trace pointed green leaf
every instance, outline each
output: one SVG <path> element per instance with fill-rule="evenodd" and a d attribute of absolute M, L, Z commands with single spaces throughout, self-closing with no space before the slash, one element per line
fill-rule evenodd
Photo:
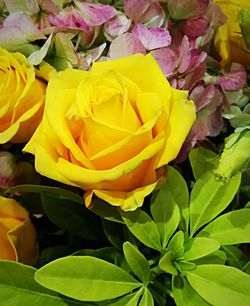
<path fill-rule="evenodd" d="M 148 288 L 145 288 L 142 297 L 138 306 L 154 306 L 154 302 L 153 297 L 151 293 Z"/>
<path fill-rule="evenodd" d="M 150 277 L 150 267 L 147 260 L 141 252 L 134 246 L 129 242 L 128 241 L 123 244 L 123 250 L 125 258 L 133 273 L 146 285 L 148 284 Z"/>
<path fill-rule="evenodd" d="M 204 257 L 214 252 L 220 248 L 220 246 L 219 242 L 213 239 L 198 237 L 197 238 L 193 238 L 189 239 L 187 243 L 185 243 L 185 250 L 184 259 L 187 260 L 194 260 L 199 258 Z"/>
<path fill-rule="evenodd" d="M 183 260 L 179 260 L 181 261 L 175 262 L 175 266 L 177 267 L 179 271 L 183 273 L 183 272 L 187 271 L 191 271 L 195 269 L 196 267 L 196 265 L 192 262 L 188 262 Z"/>
<path fill-rule="evenodd" d="M 189 154 L 189 158 L 193 172 L 195 179 L 198 180 L 203 174 L 216 168 L 218 164 L 218 158 L 217 154 L 210 150 L 200 147 L 192 150 Z"/>
<path fill-rule="evenodd" d="M 45 287 L 60 293 L 66 296 L 82 301 L 101 301 L 118 297 L 130 292 L 135 289 L 140 287 L 142 285 L 135 280 L 132 276 L 120 268 L 108 262 L 94 257 L 86 256 L 69 256 L 67 257 L 61 258 L 49 263 L 38 270 L 35 274 L 35 279 L 37 282 Z"/>
<path fill-rule="evenodd" d="M 11 305 L 26 306 L 31 305 L 42 306 L 46 305 L 47 306 L 81 306 L 80 302 L 76 301 L 71 301 L 67 298 L 59 296 L 56 293 L 45 288 L 36 283 L 34 279 L 34 275 L 37 270 L 33 268 L 13 261 L 0 261 L 0 300 L 3 305 Z M 88 305 L 84 303 L 83 305 Z"/>
<path fill-rule="evenodd" d="M 70 232 L 87 240 L 98 240 L 101 233 L 98 233 L 98 229 L 101 229 L 101 224 L 97 218 L 85 207 L 83 203 L 79 203 L 60 197 L 50 194 L 42 193 L 41 197 L 43 205 L 44 210 L 50 221 L 59 227 L 67 230 Z"/>
<path fill-rule="evenodd" d="M 180 211 L 171 194 L 165 186 L 163 185 L 151 204 L 150 208 L 154 220 L 158 228 L 161 238 L 162 244 L 162 248 L 165 248 L 170 238 L 177 228 L 179 224 L 180 220 Z"/>
<path fill-rule="evenodd" d="M 250 305 L 250 275 L 247 274 L 233 267 L 218 265 L 201 265 L 192 271 L 186 272 L 187 279 L 195 291 L 209 303 L 215 306 L 243 306 Z"/>
<path fill-rule="evenodd" d="M 162 257 L 159 262 L 159 266 L 161 269 L 167 273 L 174 275 L 177 275 L 178 273 L 172 262 L 172 253 L 170 250 L 169 252 L 165 253 Z"/>
<path fill-rule="evenodd" d="M 167 177 L 166 181 L 164 185 L 165 186 L 164 188 L 168 190 L 179 207 L 182 219 L 181 224 L 180 223 L 182 231 L 187 231 L 189 222 L 189 194 L 187 185 L 183 177 L 182 176 L 175 168 L 168 166 L 167 169 Z"/>
<path fill-rule="evenodd" d="M 221 212 L 229 205 L 236 193 L 239 187 L 241 179 L 241 175 L 239 174 L 231 178 L 229 182 L 224 184 L 216 180 L 212 172 L 207 172 L 196 182 L 191 193 L 190 206 L 190 228 L 191 236 L 203 225 L 209 222 Z"/>
<path fill-rule="evenodd" d="M 94 198 L 92 202 L 92 207 L 90 208 L 90 212 L 91 211 L 102 218 L 106 219 L 110 221 L 121 223 L 124 223 L 116 207 L 109 205 L 104 201 L 100 199 L 96 198 Z"/>
<path fill-rule="evenodd" d="M 126 212 L 120 211 L 123 220 L 128 228 L 137 239 L 147 246 L 156 250 L 160 250 L 162 249 L 161 244 L 160 235 L 157 227 L 153 220 L 152 220 L 148 214 L 140 209 L 138 209 L 132 212 Z"/>
<path fill-rule="evenodd" d="M 177 306 L 207 306 L 211 305 L 207 303 L 189 284 L 184 277 L 178 276 L 177 276 L 173 278 L 172 283 L 172 289 L 173 297 Z"/>
<path fill-rule="evenodd" d="M 184 254 L 184 233 L 182 231 L 178 231 L 171 239 L 167 247 L 167 249 L 171 251 L 173 255 L 173 258 L 178 258 L 183 256 Z"/>
<path fill-rule="evenodd" d="M 119 223 L 108 221 L 110 220 L 101 219 L 102 224 L 103 226 L 104 232 L 107 238 L 113 246 L 114 245 L 118 250 L 122 250 L 123 238 L 123 225 Z"/>
<path fill-rule="evenodd" d="M 98 306 L 137 306 L 138 304 L 139 299 L 143 292 L 143 288 L 140 288 L 139 290 L 131 294 L 126 295 L 120 298 L 114 299 L 116 300 L 111 300 L 103 302 L 98 303 Z"/>
<path fill-rule="evenodd" d="M 245 209 L 235 210 L 220 216 L 210 223 L 199 233 L 198 237 L 208 237 L 216 240 L 222 245 L 230 245 L 242 243 L 250 243 L 250 209 L 246 208 Z"/>
<path fill-rule="evenodd" d="M 242 270 L 248 261 L 249 260 L 247 255 L 242 252 L 238 247 L 229 245 L 227 246 L 223 246 L 222 248 L 225 253 L 227 257 L 227 262 L 229 265 L 239 269 Z"/>
<path fill-rule="evenodd" d="M 196 265 L 211 264 L 219 264 L 224 265 L 226 261 L 227 257 L 225 253 L 223 251 L 219 250 L 218 250 L 213 253 L 206 256 L 193 261 Z"/>

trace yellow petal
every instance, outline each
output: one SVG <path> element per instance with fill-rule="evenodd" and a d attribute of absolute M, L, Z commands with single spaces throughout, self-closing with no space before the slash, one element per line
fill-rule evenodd
<path fill-rule="evenodd" d="M 69 180 L 84 189 L 93 189 L 89 187 L 94 186 L 100 182 L 105 181 L 114 181 L 122 176 L 131 172 L 135 169 L 140 166 L 143 161 L 149 159 L 153 156 L 157 154 L 162 147 L 164 140 L 162 137 L 155 139 L 152 143 L 137 155 L 125 162 L 111 169 L 105 170 L 96 170 L 86 169 L 73 164 L 63 159 L 59 159 L 56 170 Z"/>
<path fill-rule="evenodd" d="M 195 112 L 195 106 L 192 100 L 187 100 L 187 92 L 179 90 L 172 89 L 173 97 L 173 105 L 169 117 L 167 128 L 167 137 L 165 145 L 163 150 L 159 155 L 160 157 L 157 163 L 157 168 L 167 164 L 175 158 L 176 158 L 186 137 L 194 122 L 196 117 Z"/>
<path fill-rule="evenodd" d="M 154 189 L 157 183 L 158 182 L 154 182 L 154 183 L 149 185 L 138 188 L 130 192 L 109 191 L 105 190 L 94 190 L 91 192 L 86 193 L 85 200 L 85 204 L 88 208 L 90 206 L 92 198 L 92 194 L 94 194 L 105 201 L 114 206 L 119 206 L 122 210 L 127 211 L 133 211 L 142 206 L 145 197 L 151 193 Z"/>
<path fill-rule="evenodd" d="M 159 94 L 162 99 L 163 103 L 169 103 L 169 99 L 171 95 L 170 85 L 163 74 L 158 64 L 151 54 L 145 56 L 141 54 L 137 54 L 130 56 L 103 62 L 95 62 L 92 67 L 92 71 L 101 73 L 105 71 L 112 70 L 119 72 L 126 77 L 138 85 L 143 92 L 155 92 Z"/>

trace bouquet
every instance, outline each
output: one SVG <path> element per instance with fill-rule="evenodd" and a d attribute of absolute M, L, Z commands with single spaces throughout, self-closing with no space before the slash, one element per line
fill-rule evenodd
<path fill-rule="evenodd" d="M 66 0 L 0 0 L 0 295 L 1 305 L 33 306 L 48 305 L 112 305 L 149 306 L 153 305 L 202 306 L 245 306 L 250 304 L 250 101 L 249 73 L 250 57 L 250 4 L 245 0 L 102 0 L 98 1 Z"/>

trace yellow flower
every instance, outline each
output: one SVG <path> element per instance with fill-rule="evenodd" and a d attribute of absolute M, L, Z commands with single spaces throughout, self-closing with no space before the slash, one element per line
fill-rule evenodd
<path fill-rule="evenodd" d="M 115 206 L 119 206 L 126 211 L 133 210 L 142 205 L 144 197 L 152 192 L 158 181 L 162 172 L 161 168 L 176 157 L 195 119 L 195 108 L 193 102 L 187 100 L 187 92 L 171 88 L 153 57 L 149 55 L 136 54 L 131 56 L 94 64 L 91 72 L 69 69 L 61 72 L 49 82 L 46 96 L 45 111 L 41 124 L 24 150 L 35 155 L 35 166 L 37 171 L 43 175 L 66 184 L 79 187 L 86 191 L 85 196 L 85 203 L 88 207 L 91 203 L 93 194 Z"/>
<path fill-rule="evenodd" d="M 223 12 L 227 18 L 227 22 L 219 28 L 216 34 L 214 43 L 215 47 L 221 58 L 221 65 L 224 66 L 231 62 L 235 62 L 240 63 L 246 65 L 250 65 L 250 54 L 246 53 L 250 51 L 246 46 L 241 32 L 238 20 L 238 16 L 241 9 L 250 9 L 250 4 L 249 0 L 214 0 L 221 8 Z"/>
<path fill-rule="evenodd" d="M 0 259 L 18 261 L 30 265 L 34 264 L 38 254 L 38 246 L 36 240 L 36 232 L 29 218 L 27 211 L 17 203 L 14 199 L 6 198 L 0 196 Z"/>
<path fill-rule="evenodd" d="M 0 144 L 3 144 L 9 141 L 17 143 L 24 143 L 28 141 L 38 125 L 42 115 L 44 103 L 45 89 L 46 87 L 45 82 L 36 78 L 34 67 L 30 65 L 25 57 L 19 53 L 11 53 L 4 49 L 0 48 L 0 130 Z"/>

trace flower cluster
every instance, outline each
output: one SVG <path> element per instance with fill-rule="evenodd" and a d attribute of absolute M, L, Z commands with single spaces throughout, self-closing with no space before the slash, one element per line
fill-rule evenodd
<path fill-rule="evenodd" d="M 229 124 L 237 130 L 237 136 L 250 127 L 249 94 L 247 72 L 250 62 L 249 43 L 250 6 L 246 0 L 178 0 L 159 1 L 155 0 L 131 0 L 103 2 L 75 0 L 0 1 L 0 164 L 0 187 L 4 192 L 15 185 L 39 182 L 38 173 L 42 176 L 83 191 L 85 205 L 91 209 L 95 196 L 124 211 L 133 211 L 142 206 L 145 199 L 166 177 L 166 166 L 171 160 L 181 164 L 194 146 L 219 135 Z M 15 200 L 0 197 L 0 239 L 5 247 L 0 249 L 0 259 L 11 259 L 29 263 L 33 262 L 37 252 L 34 229 L 31 224 L 28 214 Z M 235 168 L 242 168 L 248 157 L 228 171 L 222 171 L 224 176 L 230 178 Z M 18 242 L 27 231 L 30 235 L 29 243 Z M 20 156 L 13 156 L 18 149 L 25 160 L 18 161 Z"/>

